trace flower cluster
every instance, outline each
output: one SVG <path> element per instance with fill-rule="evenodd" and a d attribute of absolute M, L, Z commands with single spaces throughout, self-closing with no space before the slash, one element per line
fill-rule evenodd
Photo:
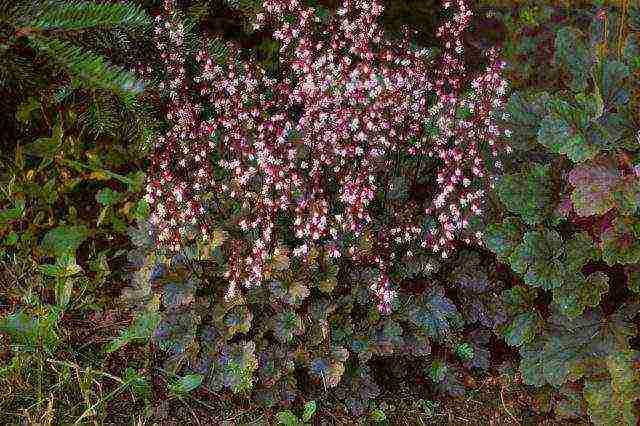
<path fill-rule="evenodd" d="M 184 41 L 184 28 L 175 13 L 168 16 L 157 15 L 155 25 L 155 43 L 165 67 L 164 82 L 160 82 L 160 88 L 168 97 L 166 117 L 171 126 L 167 133 L 156 140 L 149 173 L 153 178 L 147 183 L 145 199 L 152 207 L 150 222 L 156 227 L 158 243 L 171 250 L 179 250 L 182 239 L 194 225 L 199 225 L 204 209 L 200 196 L 204 190 L 210 188 L 211 165 L 207 158 L 210 147 L 206 140 L 208 133 L 207 129 L 202 127 L 200 122 L 201 106 L 190 99 L 188 82 L 185 68 Z M 165 1 L 165 11 L 172 12 L 174 7 L 171 1 Z M 201 232 L 206 232 L 206 228 L 201 228 Z"/>
<path fill-rule="evenodd" d="M 159 240 L 177 248 L 189 222 L 202 224 L 201 191 L 223 194 L 225 202 L 236 207 L 230 221 L 244 237 L 227 240 L 229 295 L 240 285 L 253 286 L 263 283 L 288 231 L 293 234 L 292 256 L 304 264 L 315 252 L 377 267 L 381 274 L 370 286 L 380 299 L 380 311 L 389 312 L 395 294 L 387 272 L 398 254 L 428 249 L 447 257 L 454 241 L 467 228 L 471 217 L 482 213 L 482 200 L 494 174 L 501 166 L 498 155 L 508 149 L 503 139 L 508 136 L 498 125 L 507 85 L 500 74 L 504 64 L 489 50 L 487 71 L 472 79 L 465 74 L 462 35 L 472 14 L 463 0 L 442 2 L 445 9 L 455 9 L 452 18 L 437 30 L 443 45 L 441 55 L 435 57 L 430 49 L 413 47 L 409 29 L 397 40 L 389 40 L 377 22 L 384 8 L 379 0 L 344 0 L 334 13 L 320 14 L 318 9 L 301 5 L 298 0 L 266 0 L 253 25 L 254 29 L 271 28 L 280 47 L 277 73 L 269 73 L 255 61 L 242 56 L 239 48 L 229 44 L 229 60 L 222 64 L 204 48 L 196 56 L 202 72 L 194 78 L 202 98 L 213 112 L 211 119 L 200 118 L 201 106 L 189 99 L 184 65 L 183 30 L 177 21 L 158 19 L 158 46 L 166 63 L 170 106 L 167 116 L 174 126 L 160 141 L 147 196 L 152 206 L 152 222 L 159 226 Z M 414 196 L 392 196 L 397 186 L 414 187 L 428 161 L 436 165 L 436 188 L 427 188 L 434 198 L 425 202 Z M 373 251 L 361 251 L 358 242 L 365 229 L 373 230 Z M 206 162 L 210 152 L 217 152 L 215 165 Z M 211 167 L 217 168 L 224 178 L 214 180 Z M 400 166 L 405 161 L 415 161 L 412 169 Z"/>

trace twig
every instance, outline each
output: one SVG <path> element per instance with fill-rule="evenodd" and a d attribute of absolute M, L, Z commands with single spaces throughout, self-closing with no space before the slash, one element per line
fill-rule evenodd
<path fill-rule="evenodd" d="M 501 388 L 500 395 L 502 404 L 505 411 L 516 423 L 517 424 L 519 424 L 519 422 L 517 418 L 507 409 L 504 398 L 504 386 L 501 386 Z"/>

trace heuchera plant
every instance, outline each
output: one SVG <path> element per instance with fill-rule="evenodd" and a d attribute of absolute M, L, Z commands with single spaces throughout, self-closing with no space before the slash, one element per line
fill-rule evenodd
<path fill-rule="evenodd" d="M 278 261 L 305 263 L 320 253 L 332 259 L 343 258 L 358 264 L 375 266 L 380 272 L 371 285 L 379 300 L 380 312 L 390 312 L 395 293 L 388 274 L 397 256 L 413 256 L 428 249 L 446 258 L 451 252 L 454 240 L 465 233 L 473 217 L 482 214 L 484 197 L 501 165 L 499 155 L 510 150 L 504 140 L 510 133 L 499 127 L 507 84 L 500 75 L 504 65 L 493 50 L 487 51 L 488 67 L 474 79 L 466 74 L 462 38 L 472 13 L 463 0 L 442 2 L 444 9 L 453 10 L 451 18 L 436 31 L 442 42 L 442 54 L 414 46 L 408 29 L 398 41 L 389 39 L 377 22 L 384 9 L 378 0 L 344 0 L 335 12 L 302 5 L 298 0 L 266 0 L 252 27 L 271 30 L 280 47 L 277 71 L 268 72 L 231 43 L 225 59 L 202 46 L 196 56 L 198 70 L 192 84 L 188 76 L 184 29 L 170 0 L 165 3 L 165 16 L 157 17 L 156 42 L 166 67 L 166 81 L 162 87 L 170 97 L 167 118 L 173 126 L 157 140 L 146 195 L 152 211 L 150 218 L 159 246 L 177 251 L 189 234 L 224 240 L 222 249 L 227 259 L 228 298 L 232 298 L 240 285 L 251 287 L 263 284 Z M 435 173 L 435 187 L 426 189 L 433 199 L 412 196 L 422 173 Z M 367 232 L 372 250 L 362 250 L 359 237 Z M 480 232 L 461 237 L 481 242 Z M 411 162 L 415 167 L 399 167 L 401 162 Z M 196 87 L 199 98 L 192 97 Z"/>

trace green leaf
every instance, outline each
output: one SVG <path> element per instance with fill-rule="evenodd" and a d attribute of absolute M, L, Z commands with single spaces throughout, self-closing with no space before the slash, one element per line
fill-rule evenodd
<path fill-rule="evenodd" d="M 49 231 L 44 237 L 41 243 L 41 247 L 44 251 L 53 256 L 59 257 L 65 254 L 70 254 L 75 255 L 75 252 L 89 235 L 89 231 L 87 227 L 83 225 L 73 226 L 66 225 L 62 226 L 59 226 Z"/>
<path fill-rule="evenodd" d="M 4 210 L 0 211 L 0 225 L 4 225 L 9 222 L 20 218 L 23 216 L 25 209 L 25 202 L 22 198 L 14 202 L 14 208 Z"/>
<path fill-rule="evenodd" d="M 553 230 L 549 230 L 545 228 L 543 231 L 534 231 L 528 232 L 524 235 L 522 244 L 518 245 L 509 258 L 512 269 L 523 277 L 525 283 L 534 287 L 540 287 L 548 290 L 560 287 L 563 281 L 564 260 L 563 257 L 563 242 L 559 234 Z"/>
<path fill-rule="evenodd" d="M 310 421 L 313 416 L 315 415 L 317 408 L 317 406 L 316 401 L 307 401 L 309 402 L 305 403 L 304 410 L 302 418 L 302 420 L 306 422 Z"/>
<path fill-rule="evenodd" d="M 526 224 L 533 225 L 540 223 L 550 214 L 554 207 L 553 202 L 553 194 L 552 185 L 550 179 L 550 166 L 537 164 L 533 163 L 530 167 L 523 168 L 520 173 L 514 174 L 507 174 L 502 177 L 496 186 L 496 190 L 499 197 L 502 202 L 510 212 L 520 215 Z"/>
<path fill-rule="evenodd" d="M 470 360 L 474 358 L 474 350 L 472 346 L 467 342 L 463 342 L 456 347 L 455 351 L 458 357 L 462 359 L 463 360 Z"/>
<path fill-rule="evenodd" d="M 629 339 L 637 332 L 633 324 L 633 319 L 640 309 L 638 305 L 624 305 L 610 316 L 604 316 L 601 309 L 586 310 L 582 315 L 573 318 L 563 315 L 555 306 L 548 322 L 548 333 L 544 337 L 544 346 L 536 356 L 540 357 L 544 380 L 554 386 L 560 386 L 568 380 L 576 381 L 602 364 L 605 357 L 629 348 Z"/>
<path fill-rule="evenodd" d="M 289 410 L 285 410 L 277 413 L 276 418 L 276 419 L 280 425 L 287 426 L 295 426 L 299 425 L 299 421 L 297 417 Z"/>
<path fill-rule="evenodd" d="M 581 110 L 585 112 L 587 117 L 591 120 L 597 119 L 603 116 L 604 110 L 604 102 L 601 95 L 599 90 L 596 90 L 593 94 L 589 95 L 582 93 L 576 94 L 575 98 L 578 106 Z"/>
<path fill-rule="evenodd" d="M 304 326 L 301 318 L 293 311 L 284 311 L 275 317 L 275 323 L 274 328 L 276 336 L 279 340 L 286 343 L 292 340 L 294 335 L 300 335 L 304 330 Z"/>
<path fill-rule="evenodd" d="M 372 421 L 377 422 L 382 422 L 387 420 L 386 414 L 380 409 L 375 409 L 370 413 L 370 417 Z"/>
<path fill-rule="evenodd" d="M 407 319 L 412 323 L 422 328 L 429 337 L 443 338 L 448 335 L 451 327 L 451 323 L 458 313 L 456 308 L 452 301 L 445 296 L 443 287 L 436 286 L 430 292 L 420 296 L 413 307 L 411 307 L 407 313 Z"/>
<path fill-rule="evenodd" d="M 600 254 L 591 237 L 585 232 L 581 232 L 574 235 L 570 240 L 565 243 L 564 250 L 565 254 L 564 263 L 565 269 L 570 272 L 581 270 L 584 265 L 590 261 L 599 260 Z"/>
<path fill-rule="evenodd" d="M 630 70 L 626 65 L 616 60 L 610 60 L 606 59 L 597 66 L 596 71 L 596 80 L 601 91 L 601 95 L 605 104 L 608 107 L 612 105 L 621 106 L 628 102 L 630 96 L 628 91 L 624 86 L 624 82 L 630 75 Z"/>
<path fill-rule="evenodd" d="M 8 234 L 5 238 L 4 243 L 4 245 L 8 246 L 12 246 L 18 243 L 19 237 L 17 233 L 12 231 L 12 232 Z"/>
<path fill-rule="evenodd" d="M 160 321 L 160 315 L 158 312 L 150 311 L 144 311 L 136 318 L 133 325 L 129 328 L 121 332 L 120 336 L 110 342 L 106 349 L 106 353 L 112 353 L 129 343 L 139 340 L 144 341 L 148 341 L 153 335 Z"/>
<path fill-rule="evenodd" d="M 531 386 L 542 387 L 545 383 L 545 379 L 543 371 L 543 361 L 545 341 L 540 339 L 538 339 L 520 347 L 520 370 L 524 383 Z"/>
<path fill-rule="evenodd" d="M 638 221 L 632 218 L 617 217 L 612 227 L 608 229 L 602 234 L 601 241 L 602 258 L 610 267 L 617 263 L 626 264 L 640 263 L 640 233 Z"/>
<path fill-rule="evenodd" d="M 102 205 L 105 206 L 113 205 L 119 202 L 123 194 L 120 193 L 109 188 L 104 188 L 96 194 L 96 201 Z"/>
<path fill-rule="evenodd" d="M 38 138 L 33 142 L 26 144 L 23 148 L 25 154 L 38 157 L 52 158 L 58 152 L 62 142 L 62 128 L 60 123 L 53 128 L 53 136 L 49 138 Z"/>
<path fill-rule="evenodd" d="M 507 217 L 502 223 L 490 224 L 487 228 L 483 235 L 484 242 L 488 249 L 495 253 L 500 259 L 506 259 L 513 251 L 517 245 L 521 242 L 523 229 L 519 219 L 512 217 Z"/>
<path fill-rule="evenodd" d="M 583 134 L 578 131 L 575 126 L 566 119 L 554 114 L 544 118 L 541 122 L 537 137 L 537 141 L 542 145 L 548 148 L 550 152 L 567 155 L 566 156 L 575 162 L 579 162 L 594 158 L 598 154 L 599 150 L 597 146 L 588 143 Z"/>
<path fill-rule="evenodd" d="M 21 310 L 0 319 L 0 332 L 6 333 L 10 335 L 13 342 L 27 346 L 33 351 L 42 348 L 49 354 L 53 353 L 60 339 L 57 333 L 59 317 L 59 310 L 54 307 L 40 316 L 32 316 Z"/>
<path fill-rule="evenodd" d="M 612 195 L 618 210 L 622 215 L 635 215 L 640 207 L 640 180 L 634 175 L 628 175 L 619 180 L 618 185 L 613 190 Z"/>
<path fill-rule="evenodd" d="M 568 274 L 562 287 L 553 290 L 553 300 L 559 308 L 561 313 L 570 317 L 575 317 L 582 314 L 586 307 L 595 307 L 599 305 L 602 297 L 609 289 L 608 278 L 604 273 L 598 272 L 592 274 L 586 278 L 579 272 Z"/>
<path fill-rule="evenodd" d="M 524 151 L 531 149 L 532 145 L 531 141 L 535 139 L 538 133 L 538 128 L 542 119 L 546 114 L 546 104 L 549 98 L 549 94 L 545 92 L 537 93 L 522 93 L 518 92 L 511 95 L 506 107 L 509 118 L 505 124 L 509 127 L 512 132 L 510 143 L 514 145 L 514 149 L 518 149 Z"/>
<path fill-rule="evenodd" d="M 540 319 L 537 312 L 526 312 L 518 315 L 507 325 L 502 334 L 507 344 L 511 346 L 519 346 L 531 342 L 537 333 L 539 327 Z"/>
<path fill-rule="evenodd" d="M 637 411 L 634 406 L 634 402 L 640 399 L 640 371 L 634 364 L 640 363 L 640 352 L 635 350 L 625 350 L 613 354 L 608 357 L 606 363 L 611 377 L 610 381 L 606 378 L 594 378 L 586 381 L 583 393 L 588 405 L 588 411 L 592 421 L 596 425 L 624 425 L 635 426 L 638 421 Z"/>
<path fill-rule="evenodd" d="M 556 33 L 555 46 L 555 59 L 556 63 L 565 66 L 574 77 L 570 85 L 573 90 L 578 92 L 583 91 L 587 87 L 590 70 L 593 61 L 590 53 L 582 39 L 582 34 L 576 29 L 569 27 L 563 27 Z"/>
<path fill-rule="evenodd" d="M 179 394 L 183 394 L 188 393 L 194 390 L 199 387 L 202 383 L 204 378 L 202 374 L 191 374 L 180 378 L 176 383 L 169 385 L 169 389 L 173 392 Z"/>

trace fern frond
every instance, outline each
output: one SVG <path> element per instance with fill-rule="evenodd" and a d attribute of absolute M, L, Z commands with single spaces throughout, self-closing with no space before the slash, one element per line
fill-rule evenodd
<path fill-rule="evenodd" d="M 127 105 L 133 98 L 144 90 L 144 83 L 140 81 L 130 72 L 120 67 L 111 64 L 103 57 L 94 53 L 86 51 L 66 41 L 46 37 L 39 35 L 32 35 L 29 40 L 30 46 L 47 55 L 50 59 L 66 68 L 70 74 L 84 82 L 91 88 L 108 90 L 118 95 Z"/>
<path fill-rule="evenodd" d="M 207 49 L 209 53 L 218 63 L 223 64 L 228 60 L 229 54 L 229 49 L 228 45 L 224 41 L 224 40 L 218 37 L 208 42 Z"/>
<path fill-rule="evenodd" d="M 248 13 L 256 11 L 262 7 L 262 0 L 224 0 L 224 3 L 230 7 L 243 12 L 244 13 Z"/>
<path fill-rule="evenodd" d="M 24 24 L 28 27 L 39 30 L 51 30 L 74 31 L 96 28 L 141 27 L 148 27 L 151 23 L 151 19 L 143 9 L 136 5 L 130 4 L 100 4 L 89 2 L 72 1 L 61 4 L 51 3 L 35 18 Z"/>
<path fill-rule="evenodd" d="M 116 136 L 120 120 L 117 103 L 109 97 L 109 93 L 103 93 L 97 92 L 87 109 L 79 118 L 79 120 L 83 127 L 83 131 L 94 136 L 95 139 L 101 136 Z"/>

